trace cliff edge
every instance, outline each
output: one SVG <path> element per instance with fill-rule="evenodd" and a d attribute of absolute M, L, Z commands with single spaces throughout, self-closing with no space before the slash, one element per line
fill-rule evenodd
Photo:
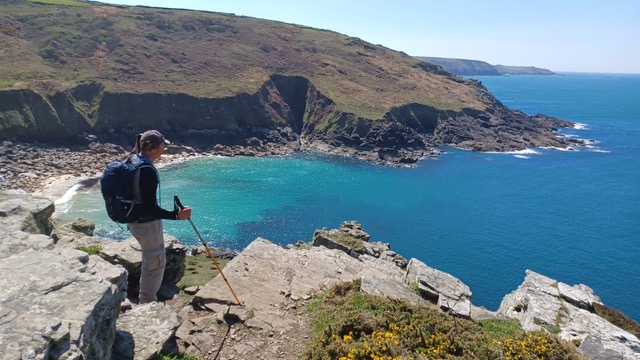
<path fill-rule="evenodd" d="M 477 322 L 482 319 L 517 319 L 525 331 L 534 331 L 538 339 L 553 339 L 553 333 L 580 346 L 567 351 L 570 359 L 637 359 L 640 355 L 640 339 L 596 315 L 595 309 L 601 306 L 600 299 L 585 285 L 570 286 L 530 271 L 519 288 L 505 297 L 498 311 L 493 312 L 472 305 L 472 291 L 459 280 L 416 259 L 405 260 L 385 243 L 373 241 L 356 221 L 345 222 L 337 229 L 316 231 L 311 242 L 292 245 L 285 249 L 264 239 L 257 239 L 224 267 L 227 282 L 218 276 L 197 290 L 186 307 L 171 301 L 140 305 L 124 300 L 129 289 L 137 283 L 135 275 L 140 256 L 135 241 L 115 242 L 91 236 L 91 224 L 79 221 L 69 229 L 50 221 L 53 205 L 49 200 L 14 191 L 0 193 L 0 285 L 3 289 L 0 305 L 0 349 L 6 358 L 151 359 L 160 351 L 193 354 L 202 359 L 225 358 L 266 358 L 298 359 L 314 336 L 308 310 L 320 302 L 332 304 L 323 294 L 337 285 L 352 281 L 358 292 L 376 299 L 387 299 L 409 311 L 427 311 L 430 318 L 448 316 L 458 339 L 479 337 Z M 184 273 L 185 249 L 170 239 L 166 244 L 171 266 L 164 276 L 169 289 Z M 77 249 L 87 245 L 99 245 L 94 256 Z M 460 342 L 457 347 L 445 346 L 450 352 L 470 351 Z M 176 290 L 163 292 L 164 299 L 176 299 Z M 242 303 L 237 304 L 228 287 L 232 287 Z"/>

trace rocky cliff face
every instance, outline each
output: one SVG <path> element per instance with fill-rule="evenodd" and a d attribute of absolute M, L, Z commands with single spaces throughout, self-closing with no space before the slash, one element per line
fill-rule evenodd
<path fill-rule="evenodd" d="M 582 144 L 580 140 L 559 138 L 554 130 L 573 124 L 544 116 L 531 117 L 503 106 L 484 89 L 487 111 L 464 109 L 460 111 L 440 110 L 427 105 L 415 103 L 391 108 L 382 119 L 369 119 L 340 111 L 332 100 L 323 94 L 306 78 L 274 75 L 255 93 L 222 98 L 203 98 L 182 94 L 138 94 L 106 92 L 98 82 L 82 85 L 66 91 L 45 95 L 29 89 L 0 91 L 0 116 L 5 124 L 0 129 L 0 139 L 13 139 L 21 141 L 36 141 L 48 144 L 88 145 L 92 142 L 130 144 L 136 133 L 149 128 L 157 129 L 178 144 L 191 146 L 202 151 L 209 151 L 219 144 L 248 146 L 255 140 L 277 146 L 296 146 L 301 143 L 309 147 L 334 152 L 341 149 L 372 161 L 386 161 L 392 163 L 414 163 L 423 157 L 437 154 L 436 147 L 444 145 L 456 146 L 477 151 L 511 151 L 544 146 L 564 148 Z M 470 86 L 482 87 L 478 84 L 469 81 Z"/>

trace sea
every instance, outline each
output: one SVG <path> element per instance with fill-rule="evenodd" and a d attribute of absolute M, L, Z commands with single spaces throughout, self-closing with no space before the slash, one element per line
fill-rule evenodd
<path fill-rule="evenodd" d="M 192 222 L 209 246 L 241 250 L 259 236 L 283 246 L 301 241 L 310 242 L 316 229 L 339 227 L 343 221 L 359 221 L 372 240 L 389 243 L 392 249 L 408 259 L 416 258 L 430 266 L 455 276 L 471 288 L 473 304 L 496 311 L 504 296 L 520 286 L 528 269 L 570 285 L 584 284 L 593 289 L 605 305 L 618 309 L 636 321 L 640 321 L 640 132 L 640 74 L 561 73 L 557 76 L 520 76 L 476 77 L 505 105 L 532 115 L 540 113 L 575 122 L 576 128 L 560 130 L 558 135 L 588 140 L 588 146 L 565 149 L 534 148 L 512 153 L 484 153 L 446 147 L 439 158 L 421 160 L 416 167 L 397 168 L 377 165 L 349 158 L 310 153 L 268 157 L 202 157 L 160 168 L 161 205 L 172 210 L 174 194 L 193 209 Z M 119 239 L 132 236 L 107 218 L 98 188 L 79 191 L 75 187 L 56 203 L 55 217 L 65 223 L 81 217 L 96 223 L 98 235 Z M 164 221 L 164 231 L 188 245 L 199 245 L 199 240 L 188 221 Z"/>

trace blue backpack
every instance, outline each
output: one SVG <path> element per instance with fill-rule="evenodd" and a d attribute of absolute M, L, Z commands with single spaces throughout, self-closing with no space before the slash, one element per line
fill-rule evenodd
<path fill-rule="evenodd" d="M 137 170 L 144 167 L 153 167 L 152 164 L 143 158 L 136 155 L 129 155 L 125 159 L 113 161 L 107 165 L 100 179 L 101 190 L 109 218 L 118 223 L 131 223 L 135 221 L 139 218 L 140 210 L 140 202 L 135 198 L 134 187 L 138 185 L 134 183 L 135 174 Z"/>

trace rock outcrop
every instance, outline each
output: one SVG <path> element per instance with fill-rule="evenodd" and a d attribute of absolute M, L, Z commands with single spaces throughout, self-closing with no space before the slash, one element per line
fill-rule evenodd
<path fill-rule="evenodd" d="M 565 340 L 581 342 L 579 349 L 592 359 L 621 359 L 628 360 L 640 358 L 640 340 L 635 336 L 615 326 L 594 313 L 594 303 L 600 303 L 600 299 L 594 294 L 593 290 L 585 285 L 570 286 L 527 269 L 525 281 L 513 292 L 505 296 L 499 308 L 498 312 L 512 318 L 518 319 L 526 331 L 559 329 L 559 336 Z"/>
<path fill-rule="evenodd" d="M 417 285 L 419 293 L 426 299 L 435 304 L 444 311 L 467 318 L 471 317 L 471 291 L 469 287 L 456 278 L 451 275 L 430 267 L 413 257 L 408 264 L 404 280 L 408 285 Z"/>
<path fill-rule="evenodd" d="M 111 359 L 111 348 L 116 334 L 116 323 L 126 287 L 127 273 L 122 267 L 112 265 L 101 259 L 69 247 L 56 247 L 52 238 L 43 234 L 50 226 L 50 217 L 54 206 L 49 200 L 33 198 L 25 194 L 13 194 L 1 193 L 0 198 L 0 247 L 0 287 L 2 291 L 0 298 L 0 347 L 4 359 L 39 359 L 62 358 Z"/>
<path fill-rule="evenodd" d="M 338 229 L 327 230 L 325 229 L 315 231 L 312 241 L 312 246 L 323 246 L 329 249 L 337 249 L 357 258 L 362 255 L 366 255 L 394 262 L 399 267 L 404 268 L 408 265 L 405 258 L 390 249 L 390 244 L 381 242 L 369 242 L 370 236 L 363 229 L 361 224 L 356 221 L 347 221 L 342 223 Z"/>
<path fill-rule="evenodd" d="M 169 307 L 161 303 L 149 303 L 143 305 L 137 306 L 121 315 L 117 323 L 117 331 L 113 349 L 113 355 L 111 360 L 148 359 L 154 359 L 157 353 L 162 350 L 173 350 L 170 340 L 173 338 L 176 328 L 180 325 L 181 321 L 176 312 Z"/>
<path fill-rule="evenodd" d="M 2 359 L 94 359 L 99 360 L 132 359 L 150 359 L 171 339 L 179 323 L 177 313 L 164 305 L 136 306 L 121 317 L 121 304 L 126 297 L 128 284 L 136 287 L 140 279 L 130 276 L 140 265 L 140 255 L 133 238 L 121 243 L 89 236 L 94 225 L 80 219 L 67 227 L 58 226 L 50 220 L 54 207 L 50 200 L 32 196 L 20 191 L 0 192 L 0 335 L 0 351 Z M 175 238 L 168 238 L 166 244 L 169 276 L 165 276 L 165 283 L 174 287 L 184 273 L 186 248 L 178 243 Z M 87 254 L 74 248 L 95 245 L 102 247 L 100 256 Z M 137 346 L 127 348 L 128 338 Z M 116 337 L 118 345 L 112 350 Z M 178 291 L 172 290 L 170 298 Z"/>
<path fill-rule="evenodd" d="M 98 258 L 92 257 L 81 251 L 65 248 L 50 250 L 28 250 L 19 252 L 0 260 L 0 286 L 3 290 L 0 308 L 0 347 L 3 351 L 3 359 L 54 359 L 61 358 L 110 359 L 116 324 L 124 294 L 123 290 L 126 286 L 126 273 L 123 268 L 113 266 Z"/>
<path fill-rule="evenodd" d="M 192 313 L 191 306 L 180 313 L 186 319 L 176 333 L 181 349 L 219 349 L 225 340 L 227 325 L 240 322 L 250 329 L 256 338 L 263 337 L 270 340 L 263 343 L 251 342 L 252 351 L 261 351 L 265 358 L 296 359 L 296 354 L 281 355 L 279 346 L 270 346 L 268 342 L 273 341 L 271 333 L 309 333 L 304 315 L 295 312 L 300 301 L 308 300 L 335 284 L 363 278 L 363 290 L 378 295 L 385 295 L 415 303 L 422 301 L 402 280 L 404 271 L 392 262 L 369 256 L 355 258 L 340 250 L 314 246 L 308 249 L 285 249 L 266 240 L 258 238 L 250 244 L 222 270 L 242 305 L 237 304 L 226 282 L 219 275 L 197 292 L 192 300 L 196 308 L 207 309 L 211 312 L 206 318 Z M 222 353 L 223 357 L 242 354 L 249 350 L 244 342 L 229 341 Z M 303 344 L 297 344 L 301 350 Z"/>
<path fill-rule="evenodd" d="M 84 221 L 65 227 L 58 226 L 50 220 L 52 204 L 49 200 L 31 197 L 23 192 L 0 192 L 0 350 L 4 359 L 150 359 L 162 349 L 219 358 L 253 358 L 259 354 L 265 358 L 296 359 L 310 333 L 310 326 L 303 310 L 317 295 L 337 283 L 360 280 L 360 290 L 366 293 L 433 307 L 458 316 L 474 319 L 493 317 L 516 318 L 526 331 L 541 330 L 556 333 L 563 339 L 581 343 L 579 349 L 591 359 L 640 359 L 640 342 L 637 337 L 613 325 L 593 312 L 601 305 L 598 296 L 585 285 L 570 286 L 530 271 L 519 288 L 505 297 L 497 314 L 472 305 L 470 288 L 454 277 L 429 267 L 417 259 L 411 259 L 406 267 L 385 243 L 373 242 L 358 222 L 344 222 L 339 229 L 317 231 L 312 243 L 299 243 L 286 249 L 259 237 L 224 267 L 225 280 L 220 275 L 196 291 L 191 304 L 178 313 L 164 304 L 133 305 L 124 301 L 128 281 L 138 283 L 131 275 L 139 266 L 139 251 L 133 238 L 120 243 L 90 236 L 92 225 Z M 166 242 L 172 276 L 165 277 L 170 286 L 183 274 L 186 248 L 170 237 Z M 79 246 L 100 245 L 99 256 L 75 250 Z M 230 285 L 242 304 L 237 304 L 230 290 Z M 45 235 L 53 227 L 53 236 Z"/>

